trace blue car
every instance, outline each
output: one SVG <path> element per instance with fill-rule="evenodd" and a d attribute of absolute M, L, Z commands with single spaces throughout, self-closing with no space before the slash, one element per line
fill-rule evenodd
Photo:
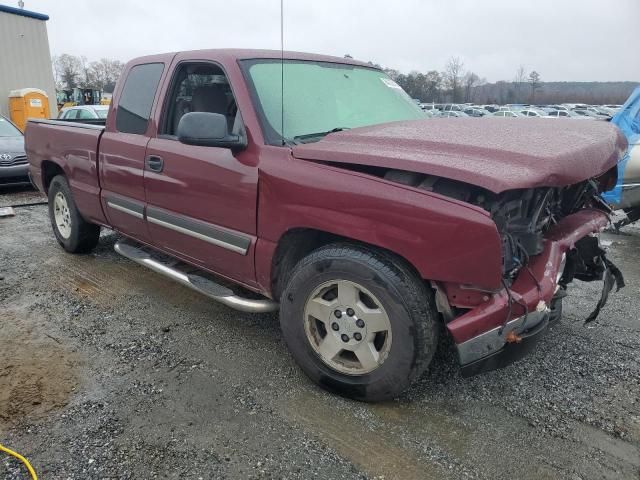
<path fill-rule="evenodd" d="M 629 144 L 627 154 L 618 165 L 618 181 L 616 187 L 612 190 L 603 194 L 604 199 L 618 209 L 623 209 L 628 218 L 622 224 L 628 224 L 640 219 L 640 87 L 637 87 L 622 107 L 614 116 L 611 121 L 620 128 L 625 135 Z"/>

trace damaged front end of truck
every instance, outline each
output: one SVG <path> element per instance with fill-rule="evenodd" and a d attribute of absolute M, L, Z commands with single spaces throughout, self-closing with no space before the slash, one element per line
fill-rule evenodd
<path fill-rule="evenodd" d="M 601 199 L 600 194 L 616 182 L 616 171 L 612 169 L 600 177 L 565 187 L 536 188 L 503 192 L 496 194 L 472 187 L 466 189 L 465 201 L 482 207 L 488 211 L 495 222 L 502 240 L 503 254 L 502 290 L 492 292 L 480 291 L 471 286 L 444 287 L 449 301 L 458 304 L 455 308 L 457 315 L 446 324 L 456 343 L 463 374 L 467 376 L 502 367 L 522 357 L 542 336 L 549 325 L 561 318 L 562 302 L 572 281 L 603 281 L 601 295 L 590 315 L 584 321 L 588 323 L 596 319 L 613 288 L 618 290 L 624 286 L 623 273 L 606 257 L 606 252 L 599 242 L 599 234 L 610 222 L 610 209 Z M 461 304 L 456 298 L 464 298 Z"/>

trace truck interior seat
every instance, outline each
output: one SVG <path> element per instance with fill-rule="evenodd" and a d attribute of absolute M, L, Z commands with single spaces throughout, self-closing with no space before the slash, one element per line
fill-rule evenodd
<path fill-rule="evenodd" d="M 212 85 L 195 87 L 192 95 L 191 106 L 191 112 L 206 112 L 223 114 L 227 119 L 227 123 L 228 127 L 235 118 L 229 118 L 229 100 L 227 94 L 223 88 L 216 84 Z"/>

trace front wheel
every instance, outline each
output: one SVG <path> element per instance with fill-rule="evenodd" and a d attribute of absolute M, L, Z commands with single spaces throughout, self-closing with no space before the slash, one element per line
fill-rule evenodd
<path fill-rule="evenodd" d="M 58 175 L 53 178 L 49 186 L 48 195 L 49 216 L 54 234 L 57 240 L 64 249 L 71 253 L 83 253 L 92 250 L 98 243 L 100 232 L 100 226 L 88 222 L 82 217 L 75 204 L 68 182 L 64 176 Z"/>
<path fill-rule="evenodd" d="M 281 325 L 284 337 L 295 359 L 310 378 L 324 388 L 357 400 L 378 401 L 393 398 L 401 392 L 428 367 L 435 350 L 437 341 L 436 311 L 432 304 L 431 294 L 422 281 L 403 261 L 387 253 L 366 247 L 343 244 L 338 244 L 321 248 L 303 259 L 295 268 L 281 297 Z"/>

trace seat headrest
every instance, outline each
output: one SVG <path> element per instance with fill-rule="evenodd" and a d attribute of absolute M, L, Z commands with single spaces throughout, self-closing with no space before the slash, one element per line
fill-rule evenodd
<path fill-rule="evenodd" d="M 228 105 L 227 97 L 224 91 L 216 85 L 211 85 L 209 86 L 200 86 L 195 88 L 192 95 L 191 107 L 191 111 L 198 112 L 205 112 L 226 114 Z"/>

